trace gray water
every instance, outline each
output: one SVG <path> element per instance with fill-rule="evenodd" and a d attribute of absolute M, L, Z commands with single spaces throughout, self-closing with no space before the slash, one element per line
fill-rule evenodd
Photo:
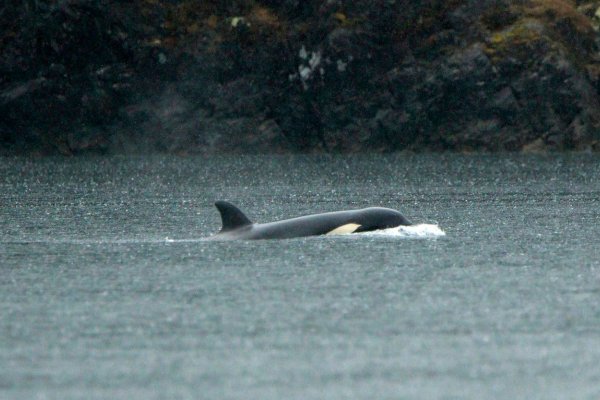
<path fill-rule="evenodd" d="M 592 155 L 511 156 L 435 155 L 345 157 L 230 157 L 194 158 L 0 159 L 0 399 L 11 399 L 600 399 L 600 157 Z M 258 223 L 309 213 L 378 205 L 399 209 L 415 223 L 437 224 L 447 236 L 431 238 L 355 235 L 255 242 L 215 242 L 199 240 L 219 230 L 220 219 L 212 204 L 220 198 L 234 202 Z"/>

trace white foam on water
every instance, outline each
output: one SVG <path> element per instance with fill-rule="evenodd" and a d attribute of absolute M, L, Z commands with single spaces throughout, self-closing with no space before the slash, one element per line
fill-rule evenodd
<path fill-rule="evenodd" d="M 434 224 L 417 224 L 419 225 L 402 226 L 391 228 L 360 233 L 357 235 L 366 236 L 380 236 L 391 237 L 414 238 L 436 238 L 445 236 L 446 234 L 438 225 Z"/>
<path fill-rule="evenodd" d="M 191 238 L 175 239 L 167 237 L 165 237 L 164 242 L 167 243 L 186 243 L 201 242 L 206 241 L 207 238 Z"/>

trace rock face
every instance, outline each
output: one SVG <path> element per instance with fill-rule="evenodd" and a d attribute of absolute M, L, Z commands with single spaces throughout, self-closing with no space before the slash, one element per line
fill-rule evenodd
<path fill-rule="evenodd" d="M 121 5 L 100 1 L 10 2 L 0 7 L 2 35 L 0 42 L 0 154 L 51 154 L 166 152 L 182 154 L 228 152 L 346 152 L 415 150 L 508 151 L 600 150 L 600 1 L 538 0 L 430 0 L 419 2 L 404 0 L 315 1 L 171 1 L 125 2 Z"/>

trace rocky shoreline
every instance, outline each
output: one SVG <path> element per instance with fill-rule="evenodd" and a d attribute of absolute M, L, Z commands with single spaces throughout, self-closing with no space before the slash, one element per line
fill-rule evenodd
<path fill-rule="evenodd" d="M 600 151 L 600 1 L 536 0 L 519 1 L 461 0 L 415 2 L 392 0 L 364 1 L 178 1 L 143 0 L 124 4 L 108 1 L 31 1 L 0 6 L 2 33 L 0 45 L 0 154 L 174 153 L 179 154 L 236 153 L 440 151 Z"/>

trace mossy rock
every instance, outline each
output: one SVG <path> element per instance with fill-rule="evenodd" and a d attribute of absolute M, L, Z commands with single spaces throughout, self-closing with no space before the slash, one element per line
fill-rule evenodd
<path fill-rule="evenodd" d="M 525 16 L 538 19 L 544 23 L 552 33 L 554 39 L 560 41 L 566 47 L 580 53 L 580 57 L 586 55 L 590 56 L 597 51 L 596 44 L 596 34 L 592 20 L 582 9 L 577 7 L 577 2 L 566 0 L 531 0 L 530 5 L 522 10 Z"/>
<path fill-rule="evenodd" d="M 507 57 L 512 57 L 521 60 L 532 60 L 536 50 L 543 43 L 547 42 L 544 26 L 534 19 L 525 18 L 520 20 L 508 28 L 494 33 L 489 39 L 485 50 L 487 54 L 493 62 L 497 62 Z"/>

